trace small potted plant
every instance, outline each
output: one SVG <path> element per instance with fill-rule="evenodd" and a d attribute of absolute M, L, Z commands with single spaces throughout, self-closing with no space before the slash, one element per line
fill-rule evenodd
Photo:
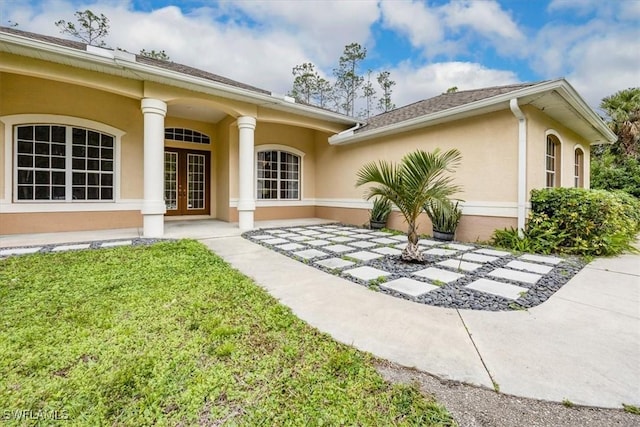
<path fill-rule="evenodd" d="M 459 202 L 455 202 L 455 204 L 449 200 L 443 201 L 433 200 L 426 204 L 424 208 L 432 223 L 433 229 L 433 236 L 436 240 L 447 241 L 452 241 L 454 237 L 456 229 L 462 216 L 462 212 L 458 207 Z"/>
<path fill-rule="evenodd" d="M 388 199 L 380 198 L 375 198 L 373 204 L 373 206 L 370 212 L 370 229 L 381 229 L 385 227 L 389 215 L 390 215 L 392 207 L 391 203 Z"/>

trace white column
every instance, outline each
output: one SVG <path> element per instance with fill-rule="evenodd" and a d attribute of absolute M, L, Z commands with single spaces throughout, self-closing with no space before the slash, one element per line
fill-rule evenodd
<path fill-rule="evenodd" d="M 239 130 L 239 167 L 238 171 L 239 175 L 239 198 L 238 202 L 239 228 L 242 231 L 251 230 L 254 226 L 254 213 L 255 209 L 254 188 L 254 132 L 256 125 L 256 121 L 254 117 L 242 116 L 237 119 L 237 123 Z"/>
<path fill-rule="evenodd" d="M 158 99 L 144 98 L 141 103 L 144 121 L 144 197 L 142 210 L 143 218 L 143 236 L 149 238 L 155 238 L 164 236 L 164 216 L 166 209 L 164 198 L 164 120 L 167 109 L 166 103 Z"/>

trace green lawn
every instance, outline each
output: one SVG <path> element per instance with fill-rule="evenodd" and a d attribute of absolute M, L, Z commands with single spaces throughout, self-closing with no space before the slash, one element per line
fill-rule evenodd
<path fill-rule="evenodd" d="M 23 425 L 27 416 L 32 424 L 47 418 L 67 418 L 59 425 L 296 425 L 454 425 L 445 408 L 422 396 L 416 388 L 385 383 L 373 368 L 373 357 L 341 344 L 305 324 L 255 284 L 195 241 L 182 241 L 154 245 L 24 256 L 0 260 L 0 419 L 7 425 Z"/>

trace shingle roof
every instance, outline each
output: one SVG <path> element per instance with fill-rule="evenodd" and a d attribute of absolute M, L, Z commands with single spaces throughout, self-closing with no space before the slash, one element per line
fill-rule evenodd
<path fill-rule="evenodd" d="M 269 94 L 272 92 L 236 81 L 202 70 L 181 64 L 169 61 L 164 61 L 139 55 L 136 55 L 136 62 L 143 64 L 157 67 L 187 75 L 196 77 L 263 94 Z M 86 51 L 87 44 L 80 42 L 19 30 L 13 28 L 0 26 L 0 32 L 8 33 L 65 47 Z"/>
<path fill-rule="evenodd" d="M 446 93 L 424 100 L 416 102 L 370 118 L 365 125 L 357 129 L 355 133 L 367 131 L 412 119 L 418 117 L 446 110 L 463 105 L 539 84 L 540 82 L 530 83 L 514 84 L 508 85 Z"/>

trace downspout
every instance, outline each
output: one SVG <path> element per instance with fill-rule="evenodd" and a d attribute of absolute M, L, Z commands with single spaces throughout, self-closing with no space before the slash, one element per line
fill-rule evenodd
<path fill-rule="evenodd" d="M 527 123 L 526 118 L 519 107 L 517 98 L 510 99 L 510 109 L 518 121 L 518 190 L 517 213 L 517 226 L 519 237 L 524 237 L 526 206 L 526 177 L 527 155 Z"/>

